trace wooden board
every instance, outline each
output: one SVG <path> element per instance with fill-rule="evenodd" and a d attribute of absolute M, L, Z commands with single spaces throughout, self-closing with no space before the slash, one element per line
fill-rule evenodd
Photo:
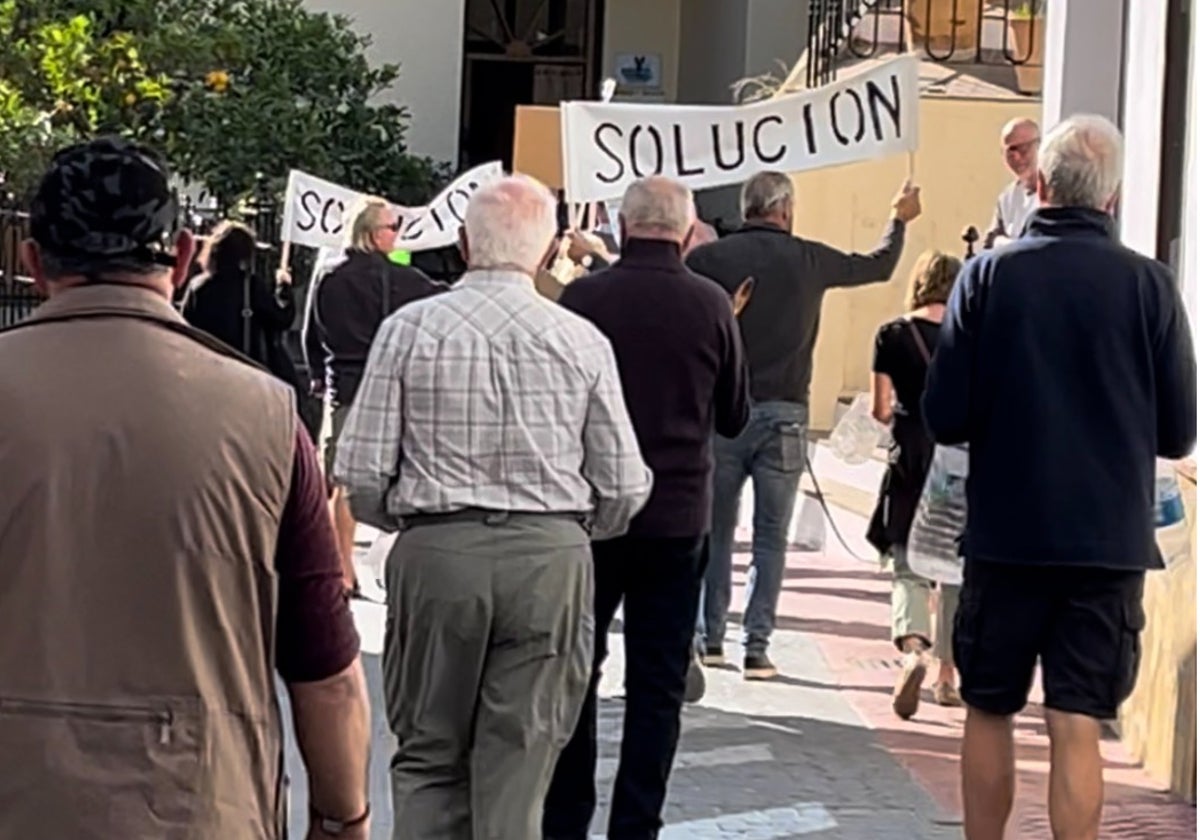
<path fill-rule="evenodd" d="M 557 107 L 533 106 L 518 106 L 516 110 L 514 141 L 513 170 L 537 179 L 553 189 L 563 189 L 562 168 L 562 148 L 559 112 Z"/>
<path fill-rule="evenodd" d="M 1151 776 L 1178 795 L 1194 803 L 1196 799 L 1196 745 L 1197 741 L 1196 670 L 1197 627 L 1196 614 L 1196 484 L 1193 464 L 1180 470 L 1180 483 L 1186 509 L 1190 548 L 1188 557 L 1165 571 L 1148 573 L 1143 601 L 1148 624 L 1142 637 L 1142 660 L 1136 691 L 1121 710 L 1119 725 L 1122 740 Z"/>

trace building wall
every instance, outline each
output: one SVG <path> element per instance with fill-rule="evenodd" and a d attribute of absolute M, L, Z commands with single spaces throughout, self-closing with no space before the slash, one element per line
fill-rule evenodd
<path fill-rule="evenodd" d="M 678 87 L 678 99 L 680 103 L 720 105 L 733 102 L 731 86 L 745 75 L 747 38 L 748 0 L 689 0 L 681 16 L 681 37 L 679 62 L 682 69 Z"/>
<path fill-rule="evenodd" d="M 826 296 L 815 357 L 810 409 L 812 429 L 827 430 L 832 426 L 836 402 L 842 393 L 866 391 L 869 385 L 873 337 L 880 324 L 901 314 L 910 271 L 919 253 L 931 247 L 959 255 L 966 249 L 960 235 L 969 224 L 983 230 L 989 221 L 998 194 L 1011 178 L 1002 162 L 998 139 L 1004 123 L 1015 117 L 1036 116 L 1037 102 L 958 99 L 925 97 L 920 103 L 921 146 L 915 158 L 915 181 L 922 187 L 923 216 L 910 227 L 901 261 L 890 283 L 850 290 L 834 290 Z M 796 189 L 796 234 L 849 251 L 868 252 L 878 244 L 890 212 L 891 199 L 907 176 L 907 158 L 893 157 L 800 174 L 793 178 Z"/>
<path fill-rule="evenodd" d="M 603 43 L 602 74 L 606 77 L 614 75 L 615 56 L 620 53 L 657 54 L 662 58 L 663 88 L 661 101 L 675 102 L 678 91 L 680 32 L 680 11 L 682 0 L 606 0 Z"/>
<path fill-rule="evenodd" d="M 1167 24 L 1167 0 L 1142 0 L 1131 4 L 1126 20 L 1124 97 L 1122 119 L 1126 148 L 1121 205 L 1121 236 L 1126 244 L 1149 256 L 1157 256 L 1162 142 L 1161 136 L 1164 101 L 1165 55 L 1165 36 Z"/>
<path fill-rule="evenodd" d="M 409 148 L 414 154 L 452 162 L 457 161 L 459 134 L 464 2 L 460 0 L 337 0 L 306 0 L 306 6 L 313 10 L 341 14 L 351 19 L 356 30 L 370 35 L 372 42 L 367 55 L 373 63 L 399 63 L 401 74 L 396 84 L 381 97 L 385 100 L 406 106 L 411 114 L 408 137 Z"/>
<path fill-rule="evenodd" d="M 1142 639 L 1143 655 L 1136 691 L 1122 709 L 1119 723 L 1123 742 L 1154 778 L 1194 803 L 1196 797 L 1197 673 L 1195 473 L 1181 470 L 1181 483 L 1188 512 L 1189 547 L 1169 570 L 1148 575 L 1144 603 L 1148 622 Z M 1130 0 L 1127 16 L 1125 96 L 1123 127 L 1127 138 L 1122 209 L 1122 239 L 1133 248 L 1152 256 L 1157 252 L 1159 226 L 1166 222 L 1159 215 L 1162 139 L 1160 131 L 1164 102 L 1166 31 L 1180 22 L 1168 19 L 1168 0 Z M 1179 277 L 1194 334 L 1197 327 L 1197 298 L 1200 293 L 1200 199 L 1194 186 L 1200 182 L 1200 35 L 1200 13 L 1192 12 L 1184 182 L 1194 187 L 1185 191 Z"/>

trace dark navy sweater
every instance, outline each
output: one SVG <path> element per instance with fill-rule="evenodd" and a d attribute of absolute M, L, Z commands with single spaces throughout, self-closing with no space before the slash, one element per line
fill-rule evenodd
<path fill-rule="evenodd" d="M 658 538 L 697 537 L 709 532 L 712 503 L 712 433 L 734 438 L 743 430 L 749 415 L 748 375 L 737 324 L 729 298 L 719 285 L 686 269 L 677 243 L 632 238 L 624 244 L 620 259 L 610 268 L 572 281 L 562 293 L 559 303 L 593 322 L 611 340 L 621 376 L 623 392 L 643 455 L 655 476 L 650 500 L 630 525 L 629 536 Z"/>
<path fill-rule="evenodd" d="M 1179 287 L 1169 269 L 1122 246 L 1114 236 L 1111 218 L 1097 211 L 1050 207 L 1034 214 L 1018 242 L 980 256 L 967 263 L 953 291 L 922 402 L 927 424 L 939 444 L 969 443 L 968 523 L 964 546 L 967 560 L 1144 570 L 1163 566 L 1154 539 L 1153 509 L 1155 457 L 1178 458 L 1189 454 L 1196 440 L 1196 361 Z"/>

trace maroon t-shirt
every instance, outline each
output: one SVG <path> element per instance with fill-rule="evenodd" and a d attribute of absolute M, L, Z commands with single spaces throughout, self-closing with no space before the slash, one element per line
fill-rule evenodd
<path fill-rule="evenodd" d="M 315 447 L 301 423 L 297 422 L 296 447 L 291 485 L 281 520 L 275 565 L 279 579 L 279 603 L 277 621 L 276 665 L 280 676 L 288 683 L 321 681 L 346 669 L 359 654 L 360 642 L 344 587 L 336 535 L 327 506 L 324 481 Z"/>

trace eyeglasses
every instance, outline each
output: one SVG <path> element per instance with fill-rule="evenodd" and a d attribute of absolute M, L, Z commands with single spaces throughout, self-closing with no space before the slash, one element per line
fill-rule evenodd
<path fill-rule="evenodd" d="M 1023 154 L 1040 144 L 1040 137 L 1020 143 L 1007 145 L 1003 148 L 1006 154 Z"/>
<path fill-rule="evenodd" d="M 398 220 L 390 224 L 378 226 L 377 230 L 389 230 L 395 232 L 399 232 L 402 227 L 402 220 Z"/>

